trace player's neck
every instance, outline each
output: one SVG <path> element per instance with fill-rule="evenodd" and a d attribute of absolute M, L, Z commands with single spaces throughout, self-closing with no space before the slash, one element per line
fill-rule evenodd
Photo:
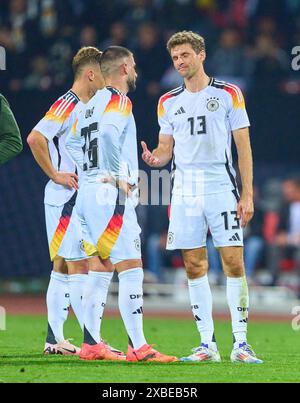
<path fill-rule="evenodd" d="M 192 77 L 188 79 L 189 78 L 185 78 L 184 81 L 186 89 L 190 92 L 198 92 L 202 90 L 208 86 L 210 79 L 210 78 L 204 71 L 197 74 L 196 74 Z"/>
<path fill-rule="evenodd" d="M 90 88 L 79 81 L 75 81 L 71 89 L 83 103 L 87 103 L 92 97 L 95 93 L 95 91 Z"/>
<path fill-rule="evenodd" d="M 128 87 L 127 83 L 122 80 L 114 79 L 107 78 L 106 81 L 106 86 L 110 86 L 118 90 L 124 94 L 126 95 L 128 91 Z"/>

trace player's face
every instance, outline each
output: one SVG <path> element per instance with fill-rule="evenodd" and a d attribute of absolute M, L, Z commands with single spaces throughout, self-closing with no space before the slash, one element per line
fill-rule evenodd
<path fill-rule="evenodd" d="M 136 88 L 136 78 L 137 80 L 136 65 L 133 56 L 129 56 L 131 57 L 128 57 L 126 63 L 127 67 L 127 71 L 128 75 L 127 82 L 128 90 L 130 91 L 134 91 Z"/>
<path fill-rule="evenodd" d="M 171 57 L 175 68 L 182 77 L 188 79 L 192 78 L 199 70 L 202 65 L 205 58 L 205 51 L 200 51 L 199 55 L 195 52 L 190 44 L 181 44 L 183 45 L 178 45 L 174 47 L 171 51 Z"/>

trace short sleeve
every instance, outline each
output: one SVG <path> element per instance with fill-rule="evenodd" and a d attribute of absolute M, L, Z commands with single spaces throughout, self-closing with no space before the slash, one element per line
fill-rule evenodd
<path fill-rule="evenodd" d="M 237 86 L 230 84 L 226 84 L 224 88 L 230 95 L 228 117 L 230 125 L 232 131 L 242 128 L 250 126 L 248 115 L 246 110 L 245 103 L 243 95 L 241 91 Z"/>
<path fill-rule="evenodd" d="M 168 119 L 165 104 L 165 96 L 162 96 L 159 101 L 158 104 L 157 111 L 158 119 L 158 123 L 160 127 L 160 133 L 162 134 L 169 135 L 173 135 L 173 128 L 171 124 Z"/>
<path fill-rule="evenodd" d="M 50 141 L 56 136 L 60 137 L 63 134 L 67 131 L 71 130 L 73 122 L 70 118 L 70 116 L 76 105 L 78 101 L 70 100 L 66 98 L 59 98 L 50 108 L 42 119 L 38 123 L 34 128 L 34 130 L 38 131 L 45 137 Z"/>

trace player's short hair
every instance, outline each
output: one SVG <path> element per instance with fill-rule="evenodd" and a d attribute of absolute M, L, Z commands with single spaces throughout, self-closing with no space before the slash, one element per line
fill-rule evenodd
<path fill-rule="evenodd" d="M 102 53 L 100 50 L 95 47 L 89 46 L 85 47 L 83 47 L 77 52 L 72 61 L 72 67 L 75 79 L 80 75 L 83 69 L 83 67 L 89 64 L 100 64 L 100 60 Z"/>
<path fill-rule="evenodd" d="M 106 77 L 110 75 L 118 69 L 118 68 L 122 63 L 122 59 L 132 56 L 132 52 L 128 49 L 124 47 L 120 46 L 110 46 L 103 52 L 101 58 L 100 62 L 100 66 L 103 76 Z"/>
<path fill-rule="evenodd" d="M 171 36 L 167 43 L 167 49 L 170 54 L 171 54 L 171 50 L 176 46 L 184 44 L 190 44 L 195 52 L 199 55 L 200 51 L 205 51 L 205 41 L 203 37 L 196 33 L 192 31 L 182 31 L 176 33 Z"/>

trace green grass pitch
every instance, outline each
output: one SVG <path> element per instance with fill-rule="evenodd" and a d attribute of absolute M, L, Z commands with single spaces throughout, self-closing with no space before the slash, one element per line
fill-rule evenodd
<path fill-rule="evenodd" d="M 219 321 L 215 323 L 216 336 L 222 358 L 222 363 L 175 363 L 169 364 L 147 363 L 135 363 L 98 361 L 88 362 L 81 361 L 76 357 L 51 356 L 45 357 L 41 354 L 45 335 L 46 321 L 45 317 L 35 316 L 12 316 L 7 318 L 7 331 L 0 331 L 0 382 L 110 382 L 128 382 L 132 383 L 141 382 L 164 382 L 168 383 L 179 382 L 195 383 L 208 382 L 300 382 L 300 360 L 299 356 L 300 332 L 294 331 L 289 323 L 249 323 L 249 340 L 260 358 L 264 360 L 264 364 L 258 365 L 232 364 L 229 359 L 231 348 L 231 340 L 230 323 L 226 321 Z M 157 349 L 163 352 L 180 356 L 188 355 L 191 348 L 197 346 L 199 341 L 195 325 L 192 320 L 183 320 L 151 318 L 145 320 L 144 328 L 148 341 L 155 344 Z M 102 333 L 105 339 L 111 344 L 125 350 L 127 346 L 126 341 L 126 335 L 121 320 L 117 318 L 108 318 L 103 321 Z M 72 317 L 67 320 L 65 328 L 65 335 L 74 337 L 74 343 L 80 345 L 81 341 L 80 328 Z"/>

